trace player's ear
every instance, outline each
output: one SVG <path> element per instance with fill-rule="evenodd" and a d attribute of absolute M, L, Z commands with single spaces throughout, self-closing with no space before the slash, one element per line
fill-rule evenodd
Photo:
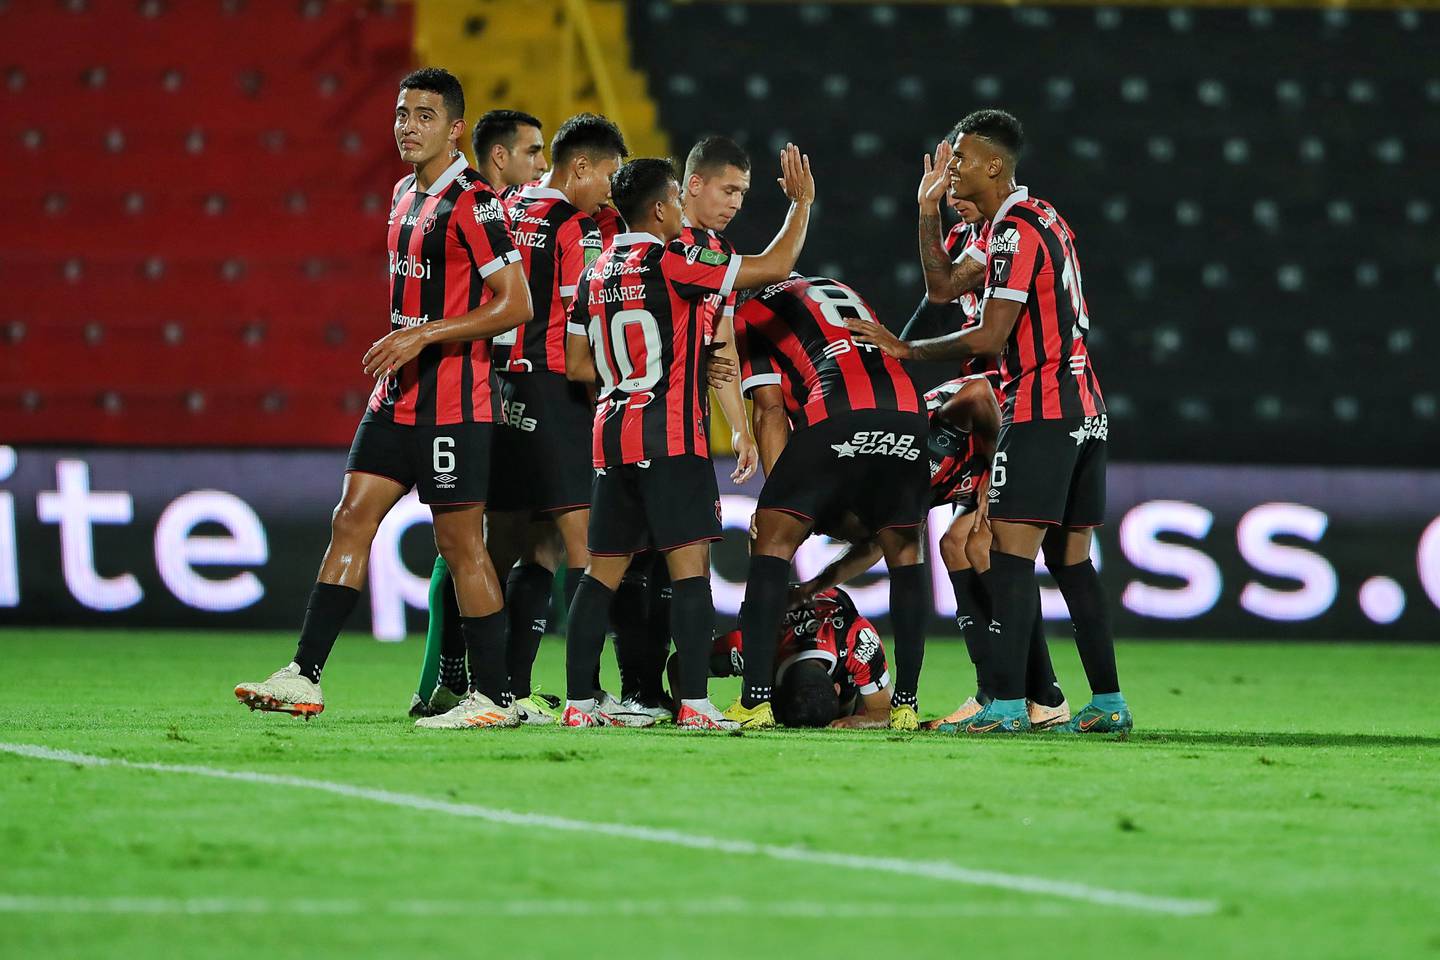
<path fill-rule="evenodd" d="M 455 145 L 454 149 L 460 153 L 460 146 L 463 142 L 466 122 L 462 117 L 453 121 L 449 133 L 449 138 Z"/>
<path fill-rule="evenodd" d="M 686 191 L 687 195 L 693 197 L 698 196 L 704 182 L 703 178 L 697 173 L 692 173 L 686 182 Z"/>

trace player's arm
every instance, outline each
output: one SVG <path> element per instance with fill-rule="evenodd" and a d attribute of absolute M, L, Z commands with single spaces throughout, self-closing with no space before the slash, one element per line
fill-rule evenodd
<path fill-rule="evenodd" d="M 734 283 L 734 288 L 741 289 L 763 286 L 786 279 L 794 268 L 805 243 L 811 210 L 815 197 L 815 185 L 807 155 L 803 155 L 795 145 L 789 143 L 781 153 L 782 176 L 778 181 L 791 203 L 781 230 L 761 254 L 743 256 Z"/>
<path fill-rule="evenodd" d="M 937 416 L 957 429 L 969 433 L 976 442 L 982 457 L 987 461 L 992 458 L 998 437 L 1001 413 L 993 389 L 986 379 L 976 379 L 968 382 L 951 396 L 939 409 Z"/>
<path fill-rule="evenodd" d="M 789 435 L 789 420 L 785 410 L 781 388 L 774 384 L 765 384 L 755 388 L 752 393 L 754 437 L 758 446 L 761 465 L 765 474 L 769 475 L 787 443 Z"/>
<path fill-rule="evenodd" d="M 377 378 L 392 374 L 418 355 L 425 347 L 435 344 L 491 338 L 508 331 L 531 319 L 533 311 L 527 280 L 518 259 L 498 266 L 487 275 L 482 271 L 484 282 L 494 296 L 477 308 L 459 316 L 429 321 L 414 327 L 397 330 L 372 344 L 362 360 L 366 374 Z"/>
<path fill-rule="evenodd" d="M 883 326 L 873 321 L 851 321 L 847 323 L 857 342 L 873 344 L 890 356 L 901 360 L 922 361 L 957 360 L 998 355 L 1002 351 L 1024 304 L 1010 300 L 987 298 L 983 306 L 980 324 L 963 331 L 957 331 L 937 338 L 915 341 L 902 340 Z"/>
<path fill-rule="evenodd" d="M 715 390 L 722 412 L 732 429 L 732 442 L 737 458 L 736 468 L 730 477 L 736 483 L 742 483 L 752 476 L 758 464 L 758 452 L 738 380 L 733 378 Z M 723 311 L 716 329 L 713 355 L 728 364 L 739 365 L 734 316 L 729 311 Z"/>
<path fill-rule="evenodd" d="M 882 558 L 882 550 L 877 539 L 872 538 L 854 543 L 828 564 L 813 578 L 802 583 L 793 590 L 790 597 L 792 609 L 824 591 L 848 582 L 867 571 Z"/>
<path fill-rule="evenodd" d="M 851 716 L 839 718 L 829 725 L 834 728 L 859 729 L 870 729 L 888 727 L 892 702 L 893 685 L 887 685 L 882 689 L 872 693 L 862 695 L 862 711 Z"/>

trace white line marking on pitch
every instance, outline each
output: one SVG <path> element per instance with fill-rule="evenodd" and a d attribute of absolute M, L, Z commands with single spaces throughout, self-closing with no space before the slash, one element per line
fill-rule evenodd
<path fill-rule="evenodd" d="M 766 901 L 737 898 L 580 900 L 568 899 L 509 899 L 466 901 L 306 899 L 118 897 L 0 895 L 0 913 L 191 915 L 242 914 L 285 914 L 315 916 L 391 915 L 416 917 L 497 915 L 502 916 L 709 916 L 719 914 L 827 919 L 930 919 L 998 917 L 1074 916 L 1074 908 L 1058 904 L 870 903 L 838 904 L 810 901 Z"/>
<path fill-rule="evenodd" d="M 1060 898 L 1088 903 L 1177 916 L 1211 915 L 1219 909 L 1219 901 L 1176 898 L 1107 889 L 1041 877 L 973 869 L 947 862 L 866 856 L 713 837 L 660 828 L 581 820 L 444 801 L 422 796 L 299 777 L 189 765 L 141 762 L 107 758 L 35 745 L 0 743 L 0 751 L 31 758 L 87 766 L 110 766 L 312 790 L 389 805 L 483 820 L 498 824 L 604 836 L 709 851 L 858 870 L 868 870 Z"/>

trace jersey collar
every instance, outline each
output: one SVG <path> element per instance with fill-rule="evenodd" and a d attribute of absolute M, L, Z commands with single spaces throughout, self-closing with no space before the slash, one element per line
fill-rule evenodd
<path fill-rule="evenodd" d="M 612 242 L 617 246 L 629 246 L 644 243 L 650 243 L 664 246 L 663 241 L 658 237 L 648 232 L 627 232 L 616 236 Z"/>
<path fill-rule="evenodd" d="M 521 192 L 522 197 L 534 199 L 554 199 L 569 202 L 568 198 L 563 192 L 537 183 L 525 185 Z"/>
<path fill-rule="evenodd" d="M 1029 192 L 1027 187 L 1023 186 L 1017 186 L 1016 190 L 1009 195 L 999 208 L 992 222 L 998 222 L 1002 220 L 1013 206 L 1029 199 Z"/>
<path fill-rule="evenodd" d="M 449 187 L 454 180 L 468 168 L 468 160 L 462 153 L 431 185 L 428 190 L 421 190 L 418 186 L 418 178 L 412 188 L 417 193 L 429 196 L 437 196 Z"/>

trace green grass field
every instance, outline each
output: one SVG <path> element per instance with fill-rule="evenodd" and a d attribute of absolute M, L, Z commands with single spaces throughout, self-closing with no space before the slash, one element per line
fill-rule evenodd
<path fill-rule="evenodd" d="M 975 742 L 931 734 L 823 732 L 701 737 L 664 730 L 420 732 L 404 717 L 419 658 L 418 642 L 385 646 L 357 636 L 343 639 L 325 676 L 327 711 L 312 723 L 246 711 L 229 694 L 234 682 L 263 676 L 289 656 L 291 639 L 278 635 L 0 631 L 0 741 L 160 767 L 140 768 L 0 753 L 0 955 L 7 957 L 145 957 L 486 955 L 524 957 L 956 956 L 1022 949 L 1041 957 L 1440 957 L 1440 741 L 1432 683 L 1440 671 L 1440 647 L 1244 644 L 1122 644 L 1119 661 L 1138 732 L 1126 742 L 1035 736 Z M 928 650 L 921 706 L 933 714 L 964 697 L 970 668 L 960 643 L 938 642 Z M 1074 707 L 1087 697 L 1072 644 L 1056 640 L 1054 658 Z M 564 649 L 548 639 L 536 675 L 559 682 Z M 174 769 L 175 765 L 266 775 L 245 781 Z M 1107 904 L 1096 889 L 1157 898 Z M 1005 874 L 988 885 L 965 869 Z M 613 825 L 651 829 L 640 839 Z"/>

